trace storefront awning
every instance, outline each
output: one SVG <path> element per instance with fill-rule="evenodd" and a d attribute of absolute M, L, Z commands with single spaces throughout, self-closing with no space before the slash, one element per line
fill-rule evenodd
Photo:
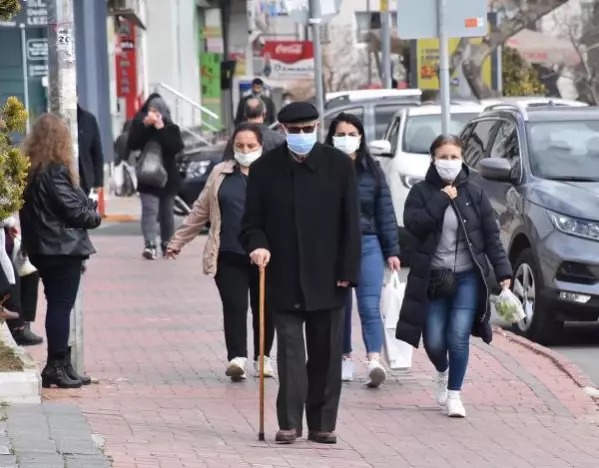
<path fill-rule="evenodd" d="M 524 29 L 507 41 L 506 45 L 518 51 L 523 58 L 530 63 L 548 66 L 558 65 L 575 66 L 580 63 L 580 56 L 575 47 L 570 41 L 558 38 L 549 34 L 533 31 L 528 29 Z"/>

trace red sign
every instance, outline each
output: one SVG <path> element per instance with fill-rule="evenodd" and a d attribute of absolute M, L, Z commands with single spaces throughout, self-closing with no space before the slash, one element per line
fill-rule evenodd
<path fill-rule="evenodd" d="M 117 96 L 126 100 L 126 119 L 132 119 L 139 108 L 138 102 L 137 69 L 136 32 L 135 25 L 122 18 L 116 40 L 116 68 Z"/>
<path fill-rule="evenodd" d="M 314 72 L 314 56 L 313 45 L 311 41 L 266 41 L 261 53 L 264 61 L 264 67 L 263 74 L 268 77 L 270 74 L 274 78 L 289 78 L 312 77 Z"/>

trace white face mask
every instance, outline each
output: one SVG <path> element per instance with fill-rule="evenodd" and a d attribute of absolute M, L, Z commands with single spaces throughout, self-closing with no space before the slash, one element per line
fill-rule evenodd
<path fill-rule="evenodd" d="M 360 145 L 361 140 L 360 136 L 354 136 L 347 135 L 343 136 L 333 136 L 333 143 L 334 147 L 340 150 L 349 155 L 355 153 L 358 149 Z"/>
<path fill-rule="evenodd" d="M 250 167 L 252 163 L 256 161 L 262 154 L 262 149 L 258 149 L 258 150 L 246 153 L 238 151 L 234 151 L 234 157 L 237 162 L 242 166 L 246 167 Z"/>
<path fill-rule="evenodd" d="M 447 182 L 452 182 L 456 179 L 460 172 L 462 168 L 462 160 L 451 160 L 439 159 L 434 161 L 434 164 L 439 175 L 441 179 Z"/>

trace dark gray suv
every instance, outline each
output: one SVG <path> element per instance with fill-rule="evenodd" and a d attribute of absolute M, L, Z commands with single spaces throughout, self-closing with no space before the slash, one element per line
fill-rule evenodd
<path fill-rule="evenodd" d="M 565 321 L 597 321 L 599 317 L 599 107 L 577 108 L 547 106 L 527 108 L 515 105 L 497 105 L 481 114 L 467 125 L 461 135 L 465 146 L 464 159 L 472 171 L 472 181 L 482 186 L 490 198 L 501 228 L 501 236 L 514 268 L 513 292 L 522 300 L 527 318 L 514 326 L 516 331 L 535 341 L 548 344 L 558 337 Z"/>

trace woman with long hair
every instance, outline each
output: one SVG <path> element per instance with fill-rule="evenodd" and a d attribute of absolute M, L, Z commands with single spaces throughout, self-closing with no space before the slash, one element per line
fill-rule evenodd
<path fill-rule="evenodd" d="M 73 155 L 73 145 L 68 126 L 58 115 L 44 114 L 35 122 L 24 143 L 24 154 L 29 157 L 31 163 L 27 186 L 24 193 L 24 205 L 20 213 L 23 246 L 34 266 L 38 269 L 47 301 L 46 323 L 47 353 L 47 363 L 42 372 L 42 385 L 46 388 L 56 385 L 60 388 L 77 388 L 91 382 L 90 377 L 78 375 L 72 367 L 69 346 L 70 314 L 75 302 L 85 260 L 95 252 L 87 231 L 100 226 L 101 218 L 96 209 L 96 202 L 89 199 L 79 185 L 78 173 Z"/>
<path fill-rule="evenodd" d="M 357 305 L 362 327 L 362 335 L 366 349 L 368 364 L 368 377 L 366 385 L 370 387 L 378 387 L 386 378 L 386 372 L 380 361 L 383 342 L 383 325 L 380 310 L 380 302 L 383 285 L 385 265 L 394 270 L 400 269 L 398 231 L 390 191 L 383 174 L 375 160 L 369 154 L 363 125 L 359 118 L 351 114 L 341 113 L 331 122 L 325 143 L 333 146 L 347 154 L 355 163 L 361 212 L 362 246 L 361 271 L 360 280 L 356 290 Z M 342 371 L 342 379 L 348 381 L 353 379 L 354 369 L 352 358 L 352 341 L 351 337 L 352 321 L 352 298 L 350 294 L 346 309 L 346 316 L 344 338 L 344 353 Z"/>
<path fill-rule="evenodd" d="M 239 240 L 242 216 L 244 211 L 247 179 L 251 164 L 261 156 L 263 147 L 262 135 L 259 126 L 245 123 L 238 126 L 232 137 L 234 145 L 234 159 L 224 161 L 214 167 L 204 189 L 183 224 L 177 231 L 168 246 L 168 257 L 175 259 L 185 245 L 197 237 L 209 221 L 210 229 L 204 251 L 204 273 L 214 278 L 221 297 L 223 308 L 225 338 L 228 356 L 228 363 L 226 373 L 233 381 L 245 380 L 246 375 L 245 371 L 248 354 L 247 345 L 247 328 L 248 290 L 253 318 L 253 352 L 255 371 L 258 372 L 259 345 L 259 277 L 258 268 L 252 264 Z M 265 377 L 272 377 L 274 372 L 269 357 L 274 337 L 274 323 L 266 307 Z"/>
<path fill-rule="evenodd" d="M 153 93 L 148 98 L 133 120 L 129 129 L 128 146 L 130 151 L 143 151 L 141 155 L 149 142 L 156 142 L 160 146 L 162 163 L 167 176 L 166 186 L 162 187 L 139 183 L 138 188 L 141 197 L 142 211 L 141 225 L 145 243 L 142 256 L 150 261 L 157 258 L 156 240 L 157 236 L 157 222 L 160 226 L 160 235 L 162 255 L 166 257 L 166 248 L 174 232 L 174 201 L 182 181 L 176 162 L 176 156 L 182 151 L 184 146 L 179 128 L 173 121 L 169 107 L 159 93 Z"/>
<path fill-rule="evenodd" d="M 503 288 L 510 288 L 512 271 L 507 254 L 500 241 L 500 234 L 494 211 L 487 196 L 480 187 L 469 182 L 469 170 L 463 161 L 463 146 L 459 137 L 451 135 L 439 135 L 430 146 L 431 163 L 424 180 L 414 185 L 408 195 L 404 209 L 404 225 L 416 240 L 404 299 L 396 332 L 397 338 L 417 347 L 423 334 L 425 351 L 436 370 L 438 387 L 436 397 L 438 405 L 445 406 L 450 417 L 465 417 L 466 413 L 460 395 L 468 364 L 470 335 L 480 336 L 488 344 L 491 340 L 489 290 L 490 263 Z"/>

